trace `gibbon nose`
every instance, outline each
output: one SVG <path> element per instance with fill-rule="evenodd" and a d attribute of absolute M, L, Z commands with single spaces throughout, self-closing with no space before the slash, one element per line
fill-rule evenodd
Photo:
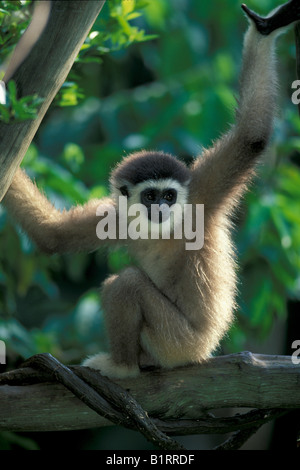
<path fill-rule="evenodd" d="M 169 219 L 170 215 L 170 206 L 173 204 L 166 204 L 166 202 L 164 199 L 163 203 L 159 204 L 154 204 L 149 207 L 148 212 L 148 219 L 153 222 L 161 224 L 162 223 Z"/>
<path fill-rule="evenodd" d="M 171 201 L 166 200 L 165 198 L 161 198 L 159 201 L 159 203 L 158 203 L 161 209 L 161 206 L 165 206 L 163 205 L 170 207 L 174 204 L 174 201 L 173 200 Z"/>

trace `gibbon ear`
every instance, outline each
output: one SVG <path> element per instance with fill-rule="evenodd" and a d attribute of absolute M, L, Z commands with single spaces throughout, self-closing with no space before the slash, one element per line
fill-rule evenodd
<path fill-rule="evenodd" d="M 129 193 L 128 189 L 126 185 L 125 185 L 120 188 L 119 189 L 122 195 L 126 197 L 129 197 Z"/>

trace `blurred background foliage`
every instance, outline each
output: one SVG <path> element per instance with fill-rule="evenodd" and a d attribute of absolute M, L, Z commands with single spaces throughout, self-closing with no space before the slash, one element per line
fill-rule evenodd
<path fill-rule="evenodd" d="M 247 22 L 241 10 L 239 0 L 215 0 L 207 3 L 196 0 L 157 1 L 137 0 L 109 0 L 106 4 L 87 39 L 65 84 L 51 106 L 23 162 L 23 167 L 58 208 L 84 203 L 91 197 L 102 197 L 108 193 L 108 179 L 110 170 L 125 154 L 143 148 L 160 149 L 177 155 L 188 163 L 233 123 L 243 38 Z M 260 176 L 252 186 L 235 218 L 237 228 L 235 235 L 240 263 L 240 284 L 239 305 L 234 326 L 217 353 L 235 352 L 256 345 L 255 352 L 292 353 L 285 349 L 289 319 L 289 305 L 296 305 L 300 298 L 300 213 L 299 209 L 300 193 L 300 123 L 297 109 L 291 102 L 291 85 L 295 78 L 295 50 L 293 29 L 278 41 L 278 66 L 280 79 L 278 115 L 272 145 L 259 171 Z M 48 257 L 38 252 L 0 205 L 0 337 L 7 344 L 8 360 L 11 365 L 35 353 L 48 351 L 64 362 L 76 363 L 86 355 L 106 348 L 98 287 L 108 274 L 119 270 L 129 260 L 123 251 Z M 2 1 L 0 9 L 0 58 L 3 71 L 8 57 L 30 18 L 31 1 Z M 248 0 L 247 5 L 264 15 L 282 2 L 273 0 Z M 281 333 L 268 342 L 277 323 Z M 297 315 L 296 323 L 299 333 L 299 320 Z M 293 329 L 295 340 L 298 333 Z"/>

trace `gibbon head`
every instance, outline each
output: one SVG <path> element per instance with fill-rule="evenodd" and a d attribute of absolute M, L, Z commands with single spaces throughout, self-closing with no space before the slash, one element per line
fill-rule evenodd
<path fill-rule="evenodd" d="M 151 225 L 155 224 L 159 226 L 160 233 L 164 232 L 165 226 L 170 226 L 172 232 L 174 225 L 182 221 L 182 217 L 184 205 L 188 202 L 188 186 L 190 179 L 190 171 L 184 164 L 171 155 L 161 152 L 153 152 L 143 151 L 132 154 L 124 159 L 115 169 L 112 173 L 110 180 L 113 196 L 118 199 L 121 196 L 126 196 L 128 203 L 128 210 L 135 208 L 137 204 L 143 206 L 142 217 L 148 231 L 151 229 Z"/>

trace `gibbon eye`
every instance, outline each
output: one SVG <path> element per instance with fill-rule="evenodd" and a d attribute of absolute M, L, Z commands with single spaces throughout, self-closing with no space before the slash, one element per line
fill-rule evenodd
<path fill-rule="evenodd" d="M 145 194 L 145 198 L 149 201 L 154 201 L 156 199 L 155 192 L 152 190 L 150 191 Z"/>
<path fill-rule="evenodd" d="M 174 190 L 167 190 L 163 195 L 163 199 L 169 202 L 171 202 L 175 203 L 177 198 L 176 191 Z"/>
<path fill-rule="evenodd" d="M 141 194 L 141 202 L 146 205 L 149 206 L 149 204 L 151 204 L 157 202 L 158 198 L 158 194 L 157 190 L 153 189 L 145 189 Z"/>

